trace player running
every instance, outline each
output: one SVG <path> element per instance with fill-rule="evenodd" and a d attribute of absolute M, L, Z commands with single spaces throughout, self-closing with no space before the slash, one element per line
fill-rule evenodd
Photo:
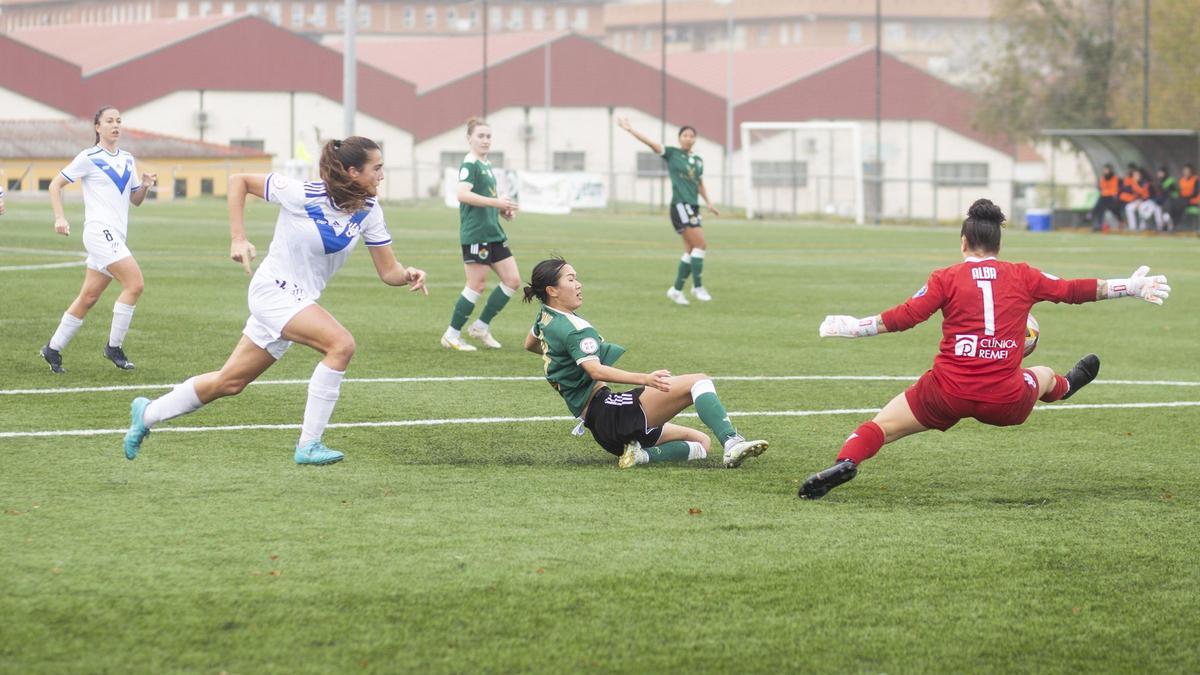
<path fill-rule="evenodd" d="M 697 197 L 703 198 L 708 212 L 719 217 L 719 211 L 711 204 L 702 178 L 704 167 L 702 158 L 692 152 L 697 136 L 695 127 L 683 126 L 678 133 L 679 147 L 662 146 L 647 136 L 633 129 L 627 118 L 620 118 L 618 125 L 646 145 L 666 162 L 672 186 L 672 198 L 670 206 L 670 220 L 677 234 L 681 235 L 684 249 L 673 286 L 667 290 L 667 297 L 678 305 L 688 305 L 689 301 L 682 290 L 690 273 L 693 283 L 692 294 L 697 300 L 710 301 L 711 296 L 701 283 L 706 249 Z"/>
<path fill-rule="evenodd" d="M 525 339 L 525 349 L 543 357 L 546 380 L 563 398 L 572 414 L 580 420 L 574 434 L 582 436 L 585 426 L 599 445 L 619 458 L 618 466 L 624 469 L 640 464 L 706 458 L 711 443 L 708 434 L 668 422 L 693 403 L 701 420 L 724 446 L 723 466 L 734 469 L 750 458 L 764 453 L 768 446 L 767 440 L 745 440 L 734 427 L 717 395 L 711 379 L 705 374 L 672 375 L 667 369 L 646 373 L 629 372 L 612 367 L 626 349 L 603 339 L 592 325 L 575 313 L 582 304 L 582 287 L 572 266 L 559 257 L 538 262 L 524 291 L 524 301 L 541 300 L 541 308 L 529 335 Z M 615 393 L 605 383 L 640 385 L 633 390 Z"/>
<path fill-rule="evenodd" d="M 366 243 L 379 278 L 386 284 L 426 292 L 426 272 L 397 262 L 381 208 L 375 199 L 383 174 L 383 160 L 378 144 L 361 136 L 326 142 L 320 158 L 320 181 L 298 182 L 277 174 L 238 174 L 230 177 L 228 195 L 231 236 L 230 256 L 250 273 L 257 249 L 246 239 L 243 215 L 247 193 L 279 205 L 280 209 L 269 253 L 252 277 L 248 294 L 250 314 L 240 339 L 222 369 L 190 378 L 159 399 L 134 398 L 131 407 L 131 424 L 123 442 L 126 458 L 135 459 L 147 434 L 155 424 L 192 412 L 219 398 L 236 395 L 277 361 L 295 341 L 313 348 L 324 355 L 310 379 L 300 438 L 294 456 L 297 464 L 324 465 L 342 460 L 344 454 L 323 445 L 321 438 L 337 401 L 344 373 L 355 351 L 354 338 L 346 328 L 316 302 L 329 280 L 338 272 L 360 238 Z"/>
<path fill-rule="evenodd" d="M 970 208 L 961 230 L 961 251 L 965 262 L 932 272 L 926 284 L 907 302 L 872 317 L 826 316 L 819 329 L 820 337 L 861 337 L 910 329 L 940 310 L 943 314 L 941 347 L 932 367 L 916 383 L 890 401 L 872 420 L 861 425 L 847 438 L 833 466 L 809 477 L 799 489 L 800 498 L 819 499 L 835 487 L 855 478 L 860 463 L 876 454 L 882 445 L 931 428 L 945 431 L 965 417 L 998 427 L 1024 423 L 1037 399 L 1047 402 L 1068 399 L 1097 376 L 1101 362 L 1095 354 L 1085 356 L 1063 377 L 1044 365 L 1021 369 L 1026 322 L 1031 306 L 1040 301 L 1074 304 L 1121 297 L 1136 297 L 1161 306 L 1171 290 L 1164 275 L 1147 276 L 1148 267 L 1140 267 L 1129 279 L 1060 279 L 1025 264 L 997 260 L 1004 214 L 990 200 L 978 199 Z"/>
<path fill-rule="evenodd" d="M 458 177 L 457 196 L 460 206 L 460 240 L 466 280 L 466 284 L 454 307 L 449 325 L 441 338 L 442 347 L 458 351 L 476 351 L 475 347 L 462 340 L 461 331 L 483 293 L 489 269 L 495 272 L 501 281 L 489 296 L 479 317 L 468 329 L 468 336 L 479 340 L 488 348 L 498 349 L 502 346 L 491 334 L 490 323 L 505 306 L 521 284 L 517 263 L 507 244 L 507 236 L 499 222 L 499 216 L 511 221 L 518 209 L 518 204 L 510 199 L 497 197 L 496 182 L 488 156 L 492 138 L 491 127 L 482 119 L 472 118 L 467 122 L 467 134 L 470 150 L 461 164 Z"/>
<path fill-rule="evenodd" d="M 129 370 L 135 368 L 123 351 L 123 343 L 131 323 L 136 304 L 145 287 L 142 272 L 126 244 L 127 238 L 129 203 L 139 207 L 156 181 L 156 174 L 144 173 L 139 178 L 134 156 L 118 147 L 122 122 L 119 110 L 105 105 L 94 114 L 95 145 L 82 151 L 50 182 L 49 191 L 56 234 L 70 236 L 70 225 L 64 214 L 61 189 L 67 184 L 81 182 L 85 207 L 83 243 L 87 252 L 85 278 L 78 296 L 63 315 L 55 332 L 40 352 L 53 373 L 65 373 L 61 353 L 81 328 L 84 318 L 114 278 L 121 284 L 122 290 L 114 305 L 109 337 L 103 353 L 118 369 Z"/>

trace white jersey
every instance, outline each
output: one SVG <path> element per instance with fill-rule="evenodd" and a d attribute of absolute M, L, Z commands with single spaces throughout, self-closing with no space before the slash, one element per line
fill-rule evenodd
<path fill-rule="evenodd" d="M 323 181 L 302 182 L 271 172 L 264 183 L 264 198 L 281 206 L 268 254 L 256 271 L 253 282 L 270 282 L 291 293 L 298 299 L 316 300 L 330 279 L 341 267 L 361 236 L 367 246 L 385 246 L 392 242 L 385 224 L 382 209 L 374 198 L 369 199 L 365 208 L 355 213 L 346 213 L 335 208 L 330 201 Z"/>
<path fill-rule="evenodd" d="M 133 156 L 123 149 L 112 154 L 97 145 L 80 152 L 60 174 L 71 183 L 81 182 L 84 196 L 85 210 L 85 228 L 101 227 L 114 230 L 123 239 L 127 239 L 128 216 L 130 197 L 133 191 L 140 188 L 140 178 Z"/>

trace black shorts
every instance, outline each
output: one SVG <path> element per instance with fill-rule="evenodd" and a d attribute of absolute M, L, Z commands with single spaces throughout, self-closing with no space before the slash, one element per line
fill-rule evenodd
<path fill-rule="evenodd" d="M 689 227 L 702 227 L 699 208 L 696 204 L 673 203 L 670 208 L 671 223 L 677 234 L 682 234 L 685 229 Z"/>
<path fill-rule="evenodd" d="M 462 244 L 463 263 L 470 263 L 490 265 L 512 257 L 512 253 L 505 241 L 474 244 Z"/>
<path fill-rule="evenodd" d="M 640 404 L 640 397 L 645 387 L 639 387 L 626 392 L 614 393 L 607 387 L 602 387 L 594 393 L 588 408 L 584 424 L 591 432 L 596 442 L 611 454 L 618 456 L 623 454 L 625 444 L 631 441 L 637 441 L 644 447 L 652 447 L 657 444 L 662 432 L 662 427 L 648 428 L 646 418 Z"/>

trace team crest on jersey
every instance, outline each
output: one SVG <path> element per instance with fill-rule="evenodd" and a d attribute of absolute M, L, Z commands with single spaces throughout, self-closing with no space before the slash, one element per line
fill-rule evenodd
<path fill-rule="evenodd" d="M 579 346 L 580 350 L 585 354 L 591 355 L 597 353 L 599 346 L 598 342 L 595 338 L 587 337 L 580 341 Z"/>
<path fill-rule="evenodd" d="M 459 177 L 460 181 L 466 181 L 469 177 L 469 169 L 466 167 L 462 167 L 459 173 Z"/>
<path fill-rule="evenodd" d="M 490 254 L 489 248 L 485 245 L 480 245 L 478 250 L 477 257 L 481 260 L 487 260 Z"/>
<path fill-rule="evenodd" d="M 276 173 L 277 174 L 272 174 L 270 181 L 270 189 L 277 191 L 281 191 L 287 188 L 289 183 L 287 178 Z"/>
<path fill-rule="evenodd" d="M 927 293 L 928 289 L 927 285 L 923 285 L 912 297 L 913 299 L 923 297 Z"/>

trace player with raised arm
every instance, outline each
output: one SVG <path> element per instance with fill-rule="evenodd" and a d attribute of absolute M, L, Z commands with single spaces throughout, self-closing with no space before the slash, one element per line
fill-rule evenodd
<path fill-rule="evenodd" d="M 678 305 L 689 305 L 688 300 L 682 290 L 689 275 L 693 282 L 692 294 L 697 300 L 708 301 L 712 299 L 702 283 L 702 273 L 707 247 L 703 232 L 698 202 L 702 197 L 708 211 L 715 216 L 720 216 L 719 212 L 710 202 L 703 180 L 704 163 L 702 158 L 692 152 L 697 136 L 696 128 L 684 125 L 678 132 L 679 147 L 663 146 L 633 128 L 627 118 L 619 118 L 618 125 L 646 145 L 666 162 L 672 187 L 672 198 L 670 206 L 670 218 L 672 226 L 682 239 L 684 251 L 678 267 L 675 281 L 666 296 Z"/>
<path fill-rule="evenodd" d="M 131 407 L 131 424 L 123 442 L 126 458 L 135 459 L 147 434 L 155 424 L 192 412 L 217 399 L 238 394 L 276 362 L 295 341 L 310 347 L 324 355 L 310 378 L 301 434 L 294 453 L 296 464 L 326 465 L 342 460 L 344 455 L 323 445 L 322 436 L 339 396 L 341 382 L 356 347 L 352 334 L 315 301 L 361 239 L 365 242 L 380 280 L 391 286 L 410 286 L 410 290 L 427 292 L 425 271 L 403 265 L 396 260 L 382 210 L 375 197 L 384 175 L 382 154 L 376 143 L 360 136 L 326 142 L 319 162 L 321 181 L 299 182 L 277 174 L 239 174 L 229 177 L 228 200 L 231 236 L 230 256 L 250 274 L 256 248 L 246 239 L 243 214 L 248 193 L 281 207 L 267 257 L 253 273 L 248 292 L 249 316 L 237 345 L 221 369 L 190 378 L 159 399 L 134 398 Z"/>
<path fill-rule="evenodd" d="M 833 466 L 809 477 L 799 489 L 800 498 L 819 499 L 835 487 L 855 478 L 859 464 L 875 455 L 884 444 L 930 429 L 945 431 L 965 417 L 998 427 L 1024 423 L 1038 399 L 1049 403 L 1071 397 L 1097 376 L 1101 362 L 1095 354 L 1086 355 L 1063 377 L 1044 365 L 1021 369 L 1027 318 L 1032 305 L 1041 301 L 1076 304 L 1114 298 L 1135 297 L 1161 306 L 1171 290 L 1164 275 L 1147 276 L 1148 267 L 1139 267 L 1129 279 L 1060 279 L 1025 264 L 997 260 L 1004 214 L 990 200 L 978 199 L 970 208 L 961 230 L 961 250 L 964 262 L 932 272 L 926 285 L 906 302 L 875 316 L 861 319 L 842 315 L 826 317 L 819 328 L 820 337 L 864 337 L 910 329 L 941 309 L 943 339 L 933 365 L 916 383 L 890 401 L 872 420 L 859 426 L 846 440 Z"/>
<path fill-rule="evenodd" d="M 62 190 L 65 185 L 78 182 L 82 185 L 85 208 L 83 243 L 87 252 L 85 277 L 79 294 L 63 315 L 57 328 L 40 353 L 54 373 L 65 373 L 61 353 L 80 329 L 84 319 L 114 278 L 121 284 L 122 290 L 114 305 L 109 337 L 103 353 L 117 368 L 127 370 L 135 368 L 124 353 L 123 343 L 131 323 L 136 304 L 145 287 L 142 272 L 126 244 L 127 238 L 129 203 L 139 207 L 156 181 L 156 174 L 144 173 L 139 178 L 134 156 L 118 147 L 122 122 L 119 110 L 105 105 L 94 114 L 95 145 L 82 151 L 50 182 L 49 191 L 56 234 L 70 236 L 70 225 L 63 211 Z"/>
<path fill-rule="evenodd" d="M 496 181 L 488 156 L 492 140 L 492 129 L 483 119 L 471 118 L 467 124 L 467 134 L 470 150 L 461 164 L 458 176 L 457 197 L 460 203 L 460 240 L 466 280 L 466 284 L 455 304 L 450 322 L 441 339 L 442 347 L 458 351 L 476 351 L 475 347 L 462 340 L 461 332 L 484 291 L 489 270 L 494 271 L 501 281 L 489 296 L 479 317 L 468 329 L 468 336 L 479 340 L 488 348 L 498 349 L 502 346 L 491 334 L 490 323 L 507 304 L 520 285 L 520 276 L 516 261 L 507 244 L 507 236 L 499 221 L 500 216 L 511 221 L 519 207 L 515 201 L 497 196 Z"/>
<path fill-rule="evenodd" d="M 524 289 L 524 300 L 529 303 L 536 297 L 542 304 L 534 324 L 525 341 L 525 349 L 542 357 L 546 380 L 563 398 L 572 414 L 579 419 L 576 436 L 588 428 L 599 445 L 618 458 L 619 468 L 664 461 L 687 461 L 706 458 L 711 441 L 706 433 L 670 423 L 674 417 L 693 404 L 702 422 L 710 428 L 724 447 L 723 466 L 736 469 L 748 458 L 760 455 L 769 447 L 766 440 L 745 440 L 733 426 L 709 376 L 701 373 L 675 376 L 665 369 L 643 374 L 625 371 L 612 366 L 626 349 L 603 339 L 591 324 L 575 313 L 582 304 L 582 286 L 573 267 L 559 257 L 538 262 L 531 275 L 531 282 Z M 639 385 L 633 390 L 615 393 L 605 383 Z"/>

